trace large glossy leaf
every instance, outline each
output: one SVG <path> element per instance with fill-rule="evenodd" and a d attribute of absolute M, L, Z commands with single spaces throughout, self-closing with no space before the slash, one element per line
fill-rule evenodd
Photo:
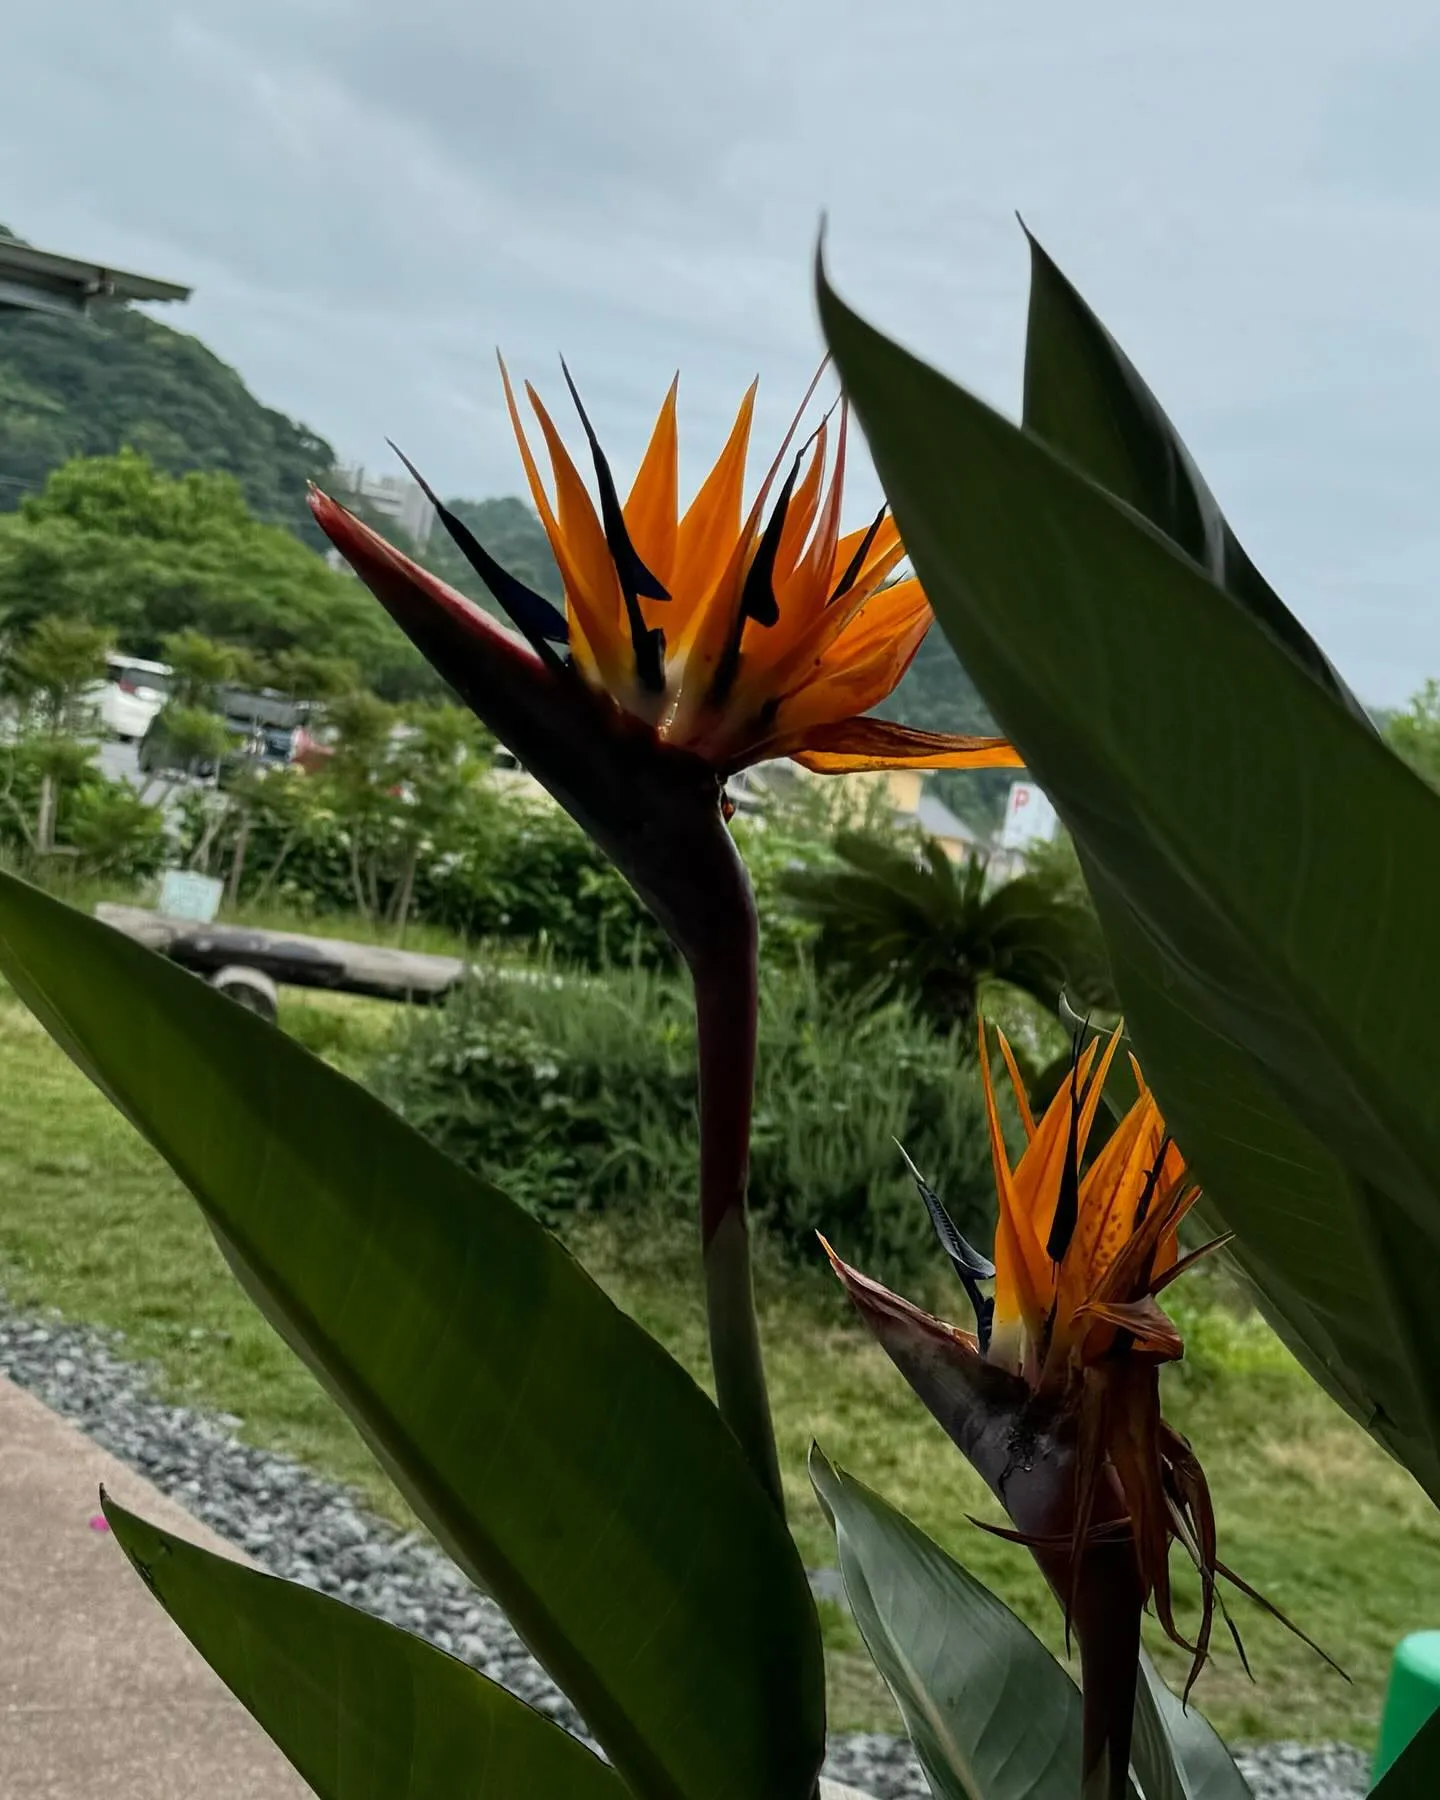
<path fill-rule="evenodd" d="M 1025 360 L 1024 419 L 1026 426 L 1108 491 L 1135 508 L 1265 624 L 1315 678 L 1368 724 L 1367 715 L 1316 644 L 1245 553 L 1174 425 L 1127 355 L 1032 234 L 1027 231 L 1031 255 L 1031 284 Z"/>
<path fill-rule="evenodd" d="M 825 328 L 913 558 L 948 635 L 999 721 L 1052 797 L 1087 861 L 1128 1022 L 1166 1112 L 1277 1322 L 1335 1394 L 1440 1497 L 1440 1318 L 1432 1292 L 1440 1238 L 1440 1085 L 1432 1079 L 1434 1022 L 1440 1015 L 1440 912 L 1432 898 L 1440 857 L 1440 801 L 1243 606 L 1149 525 L 1044 445 L 874 332 L 825 289 Z"/>
<path fill-rule="evenodd" d="M 1172 1693 L 1147 1655 L 1141 1651 L 1141 1680 L 1137 1692 L 1132 1764 L 1145 1800 L 1252 1800 L 1251 1791 L 1222 1740 L 1195 1706 L 1186 1706 Z"/>
<path fill-rule="evenodd" d="M 0 968 L 55 1036 L 159 1149 L 198 1199 L 222 1249 L 250 1293 L 351 1414 L 414 1508 L 461 1564 L 489 1589 L 577 1707 L 635 1794 L 660 1800 L 792 1800 L 807 1794 L 823 1751 L 823 1676 L 817 1624 L 798 1554 L 714 1408 L 673 1359 L 608 1300 L 564 1249 L 517 1205 L 437 1152 L 371 1096 L 184 971 L 20 882 L 0 877 Z"/>
<path fill-rule="evenodd" d="M 186 1543 L 107 1500 L 104 1512 L 133 1566 L 178 1626 L 322 1800 L 504 1800 L 626 1800 L 626 1790 L 616 1773 L 569 1734 L 475 1671 L 411 1634 L 297 1584 L 278 1580 Z"/>
<path fill-rule="evenodd" d="M 856 1624 L 898 1706 L 937 1800 L 1074 1800 L 1079 1791 L 1082 1741 L 1080 1696 L 1073 1682 L 1047 1649 L 996 1597 L 901 1514 L 813 1449 L 810 1464 L 811 1479 L 835 1530 L 839 1563 Z"/>
<path fill-rule="evenodd" d="M 1440 1710 L 1436 1710 L 1371 1791 L 1370 1800 L 1432 1800 L 1440 1790 Z"/>

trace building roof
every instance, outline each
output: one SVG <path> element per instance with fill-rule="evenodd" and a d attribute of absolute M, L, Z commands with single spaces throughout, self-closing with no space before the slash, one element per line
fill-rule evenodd
<path fill-rule="evenodd" d="M 94 300 L 143 301 L 184 301 L 192 294 L 189 287 L 42 250 L 6 237 L 0 237 L 0 306 L 67 314 L 83 314 Z"/>
<path fill-rule="evenodd" d="M 911 817 L 920 828 L 930 836 L 944 840 L 973 844 L 979 842 L 979 834 L 964 822 L 935 795 L 922 791 L 919 801 Z"/>

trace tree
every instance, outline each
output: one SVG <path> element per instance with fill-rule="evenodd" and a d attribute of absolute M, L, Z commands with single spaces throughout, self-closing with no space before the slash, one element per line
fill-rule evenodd
<path fill-rule="evenodd" d="M 397 779 L 389 757 L 391 734 L 398 720 L 395 709 L 370 693 L 359 692 L 342 697 L 329 708 L 328 719 L 334 734 L 333 752 L 319 780 L 334 797 L 334 804 L 347 824 L 350 876 L 355 905 L 364 917 L 377 920 L 382 913 L 381 878 L 383 855 L 396 804 Z"/>
<path fill-rule="evenodd" d="M 392 743 L 390 764 L 401 783 L 395 821 L 401 848 L 401 869 L 390 906 L 389 921 L 396 927 L 398 942 L 403 942 L 414 898 L 417 867 L 424 849 L 443 837 L 452 820 L 461 812 L 474 790 L 478 776 L 489 760 L 490 738 L 468 709 L 447 704 L 410 709 L 398 740 Z"/>
<path fill-rule="evenodd" d="M 926 839 L 918 852 L 847 831 L 835 840 L 840 869 L 790 871 L 781 881 L 802 914 L 820 927 L 814 955 L 821 972 L 851 988 L 873 987 L 882 997 L 908 998 L 941 1031 L 973 1028 L 982 984 L 1000 980 L 1024 991 L 1054 1013 L 1063 995 L 1079 1008 L 1113 1008 L 1114 996 L 1101 937 L 1091 909 L 1030 874 L 992 887 L 982 859 L 954 866 L 936 841 Z"/>
<path fill-rule="evenodd" d="M 163 658 L 171 666 L 171 698 L 180 706 L 214 710 L 221 689 L 228 684 L 256 676 L 257 670 L 253 656 L 236 646 L 219 643 L 192 629 L 166 635 L 162 642 Z"/>
<path fill-rule="evenodd" d="M 110 635 L 105 629 L 77 620 L 53 617 L 38 620 L 15 653 L 10 673 L 12 691 L 39 709 L 44 728 L 52 732 L 74 735 L 82 721 L 85 691 L 104 678 Z"/>
<path fill-rule="evenodd" d="M 1413 696 L 1407 710 L 1391 717 L 1385 725 L 1384 734 L 1393 749 L 1419 774 L 1433 786 L 1440 787 L 1440 683 L 1432 678 Z"/>
<path fill-rule="evenodd" d="M 269 684 L 301 701 L 326 702 L 359 690 L 363 685 L 360 668 L 351 660 L 296 647 L 281 651 L 271 659 L 266 672 Z"/>
<path fill-rule="evenodd" d="M 335 571 L 285 529 L 259 521 L 249 511 L 238 483 L 228 475 L 193 472 L 175 480 L 136 452 L 127 449 L 114 456 L 73 460 L 52 473 L 42 493 L 27 497 L 18 513 L 0 517 L 0 617 L 11 630 L 27 630 L 43 617 L 57 615 L 105 627 L 133 654 L 159 656 L 167 635 L 188 630 L 268 658 L 294 649 L 355 662 L 367 683 L 406 691 L 438 684 L 394 625 L 355 579 Z"/>
<path fill-rule="evenodd" d="M 51 617 L 39 620 L 20 644 L 7 671 L 7 684 L 20 705 L 21 737 L 29 764 L 40 775 L 31 845 L 38 855 L 47 855 L 54 849 L 57 810 L 61 793 L 81 781 L 93 758 L 90 749 L 75 740 L 86 722 L 86 693 L 104 676 L 109 633 L 79 620 Z"/>

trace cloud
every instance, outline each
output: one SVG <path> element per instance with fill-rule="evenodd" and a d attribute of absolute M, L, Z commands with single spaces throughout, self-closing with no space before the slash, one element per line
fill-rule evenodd
<path fill-rule="evenodd" d="M 34 240 L 195 282 L 196 300 L 176 320 L 238 366 L 256 391 L 375 466 L 393 435 L 446 492 L 513 492 L 518 482 L 491 357 L 498 341 L 517 370 L 553 386 L 563 348 L 620 469 L 630 465 L 677 365 L 692 468 L 717 445 L 745 383 L 762 374 L 761 430 L 780 431 L 819 354 L 808 281 L 817 218 L 828 208 L 835 273 L 848 293 L 891 330 L 1012 411 L 1018 400 L 1026 276 L 1017 205 L 1122 338 L 1174 413 L 1256 557 L 1368 698 L 1395 702 L 1440 664 L 1440 611 L 1429 592 L 1439 544 L 1430 472 L 1440 461 L 1436 407 L 1440 197 L 1431 111 L 1440 40 L 1417 0 L 1383 9 L 1283 0 L 1265 10 L 1227 0 L 1181 16 L 1132 0 L 1086 8 L 895 0 L 885 11 L 849 0 L 734 0 L 723 9 L 665 0 L 532 0 L 526 7 L 479 9 L 445 0 L 216 0 L 200 10 L 172 0 L 67 0 L 10 25 L 0 149 L 10 178 L 3 216 Z"/>

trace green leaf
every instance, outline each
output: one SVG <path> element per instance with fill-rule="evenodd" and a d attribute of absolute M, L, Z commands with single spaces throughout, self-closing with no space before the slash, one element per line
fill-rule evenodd
<path fill-rule="evenodd" d="M 1436 1710 L 1371 1791 L 1369 1800 L 1433 1800 L 1440 1788 L 1440 1710 Z"/>
<path fill-rule="evenodd" d="M 1172 1693 L 1145 1652 L 1141 1652 L 1141 1680 L 1137 1692 L 1132 1764 L 1146 1800 L 1252 1800 L 1251 1791 L 1222 1740 L 1196 1708 L 1186 1706 Z"/>
<path fill-rule="evenodd" d="M 222 1249 L 251 1295 L 351 1415 L 408 1500 L 459 1564 L 494 1595 L 643 1800 L 797 1800 L 808 1793 L 823 1752 L 823 1676 L 818 1626 L 798 1554 L 714 1408 L 677 1363 L 611 1303 L 565 1250 L 519 1207 L 442 1156 L 370 1095 L 183 970 L 11 877 L 0 878 L 0 968 L 53 1034 L 158 1148 L 198 1199 Z"/>
<path fill-rule="evenodd" d="M 1069 1676 L 1028 1628 L 987 1589 L 896 1510 L 811 1448 L 810 1477 L 835 1530 L 839 1562 L 857 1627 L 894 1697 L 937 1800 L 1075 1800 L 1081 1783 L 1081 1696 Z"/>
<path fill-rule="evenodd" d="M 1024 413 L 1025 426 L 1109 492 L 1135 508 L 1269 628 L 1318 682 L 1369 725 L 1369 718 L 1308 633 L 1265 580 L 1241 546 L 1175 428 L 1131 360 L 1027 228 L 1031 257 L 1031 284 L 1025 360 Z"/>
<path fill-rule="evenodd" d="M 586 1800 L 625 1800 L 626 1789 L 614 1771 L 562 1729 L 475 1671 L 409 1633 L 302 1586 L 275 1579 L 176 1538 L 106 1499 L 104 1513 L 136 1571 L 177 1625 L 322 1800 L 456 1800 Z"/>
<path fill-rule="evenodd" d="M 1432 899 L 1440 857 L 1440 801 L 1245 608 L 1153 529 L 1047 448 L 869 328 L 823 288 L 825 329 L 911 554 L 944 629 L 997 717 L 1055 803 L 1086 861 L 1130 1028 L 1168 1119 L 1283 1334 L 1344 1405 L 1440 1498 L 1440 1325 L 1431 1276 L 1440 1247 L 1440 1093 L 1430 1074 L 1440 998 L 1440 918 Z"/>

